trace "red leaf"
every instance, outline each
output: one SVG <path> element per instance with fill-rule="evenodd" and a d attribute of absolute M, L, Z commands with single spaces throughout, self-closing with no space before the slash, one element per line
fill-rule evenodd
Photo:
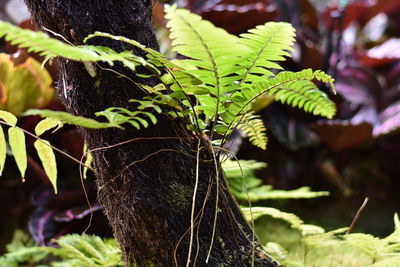
<path fill-rule="evenodd" d="M 329 145 L 332 149 L 336 151 L 340 151 L 344 149 L 352 147 L 365 141 L 372 138 L 372 127 L 370 123 L 364 122 L 357 124 L 353 124 L 348 121 L 333 120 L 335 121 L 324 121 L 311 125 L 311 129 L 318 135 L 323 142 Z"/>
<path fill-rule="evenodd" d="M 275 20 L 278 12 L 276 7 L 270 0 L 239 0 L 199 1 L 193 0 L 187 3 L 186 7 L 199 14 L 204 18 L 212 22 L 217 26 L 226 29 L 228 32 L 236 34 L 244 32 L 251 28 L 269 21 Z"/>

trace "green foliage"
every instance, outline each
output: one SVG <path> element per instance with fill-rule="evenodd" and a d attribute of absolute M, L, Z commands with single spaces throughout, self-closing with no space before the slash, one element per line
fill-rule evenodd
<path fill-rule="evenodd" d="M 251 53 L 247 55 L 243 56 L 243 60 L 238 63 L 245 68 L 241 70 L 242 74 L 242 83 L 249 83 L 264 80 L 266 77 L 275 76 L 271 69 L 282 69 L 282 67 L 275 62 L 285 60 L 284 56 L 288 57 L 292 56 L 288 52 L 293 50 L 292 46 L 293 46 L 295 39 L 295 29 L 288 23 L 279 22 L 277 23 L 268 23 L 264 25 L 257 26 L 255 29 L 251 29 L 248 33 L 241 34 L 240 42 L 250 49 L 251 49 Z"/>
<path fill-rule="evenodd" d="M 71 267 L 118 267 L 123 266 L 121 258 L 121 252 L 114 239 L 103 239 L 96 236 L 84 235 L 66 235 L 55 241 L 58 247 L 37 247 L 34 242 L 28 235 L 19 230 L 15 232 L 13 240 L 7 247 L 7 253 L 0 258 L 0 266 L 14 267 L 23 266 L 32 266 Z M 44 265 L 45 262 L 49 264 Z"/>
<path fill-rule="evenodd" d="M 176 52 L 189 58 L 174 62 L 178 65 L 186 67 L 185 71 L 202 81 L 195 94 L 197 101 L 194 109 L 196 117 L 201 117 L 200 114 L 204 114 L 206 118 L 201 124 L 203 129 L 210 129 L 211 136 L 214 130 L 225 137 L 229 134 L 232 129 L 238 127 L 243 118 L 250 109 L 255 99 L 265 94 L 270 94 L 280 101 L 316 114 L 331 118 L 335 112 L 335 105 L 311 81 L 315 79 L 328 83 L 333 87 L 333 78 L 320 71 L 314 71 L 308 70 L 297 73 L 286 72 L 275 75 L 271 69 L 282 69 L 276 62 L 284 60 L 284 56 L 288 56 L 294 41 L 294 28 L 286 23 L 268 23 L 250 31 L 239 38 L 231 35 L 188 11 L 169 7 L 166 11 L 169 22 L 167 26 L 170 28 L 173 48 Z M 266 148 L 266 138 L 256 139 L 249 135 L 254 144 L 262 148 Z M 253 124 L 252 134 L 263 132 L 265 128 L 262 123 Z M 190 88 L 188 92 L 192 92 L 194 88 Z M 181 89 L 186 93 L 185 88 Z M 223 139 L 221 143 L 227 141 Z"/>
<path fill-rule="evenodd" d="M 237 129 L 242 130 L 247 136 L 252 144 L 264 150 L 265 150 L 267 145 L 268 139 L 266 135 L 266 129 L 261 117 L 250 112 L 244 115 L 241 120 L 238 124 Z"/>
<path fill-rule="evenodd" d="M 4 111 L 0 111 L 0 119 L 4 121 L 6 125 L 10 126 L 8 130 L 8 138 L 9 144 L 18 168 L 21 174 L 22 180 L 24 180 L 25 173 L 27 166 L 27 156 L 25 144 L 25 136 L 22 130 L 16 127 L 17 122 L 17 118 L 12 114 L 8 112 Z M 5 146 L 1 150 L 2 155 L 1 156 L 1 166 L 4 166 L 6 155 L 6 142 L 3 130 L 1 130 L 0 138 L 2 139 L 0 142 Z"/>
<path fill-rule="evenodd" d="M 86 37 L 85 42 L 94 37 L 109 38 L 125 42 L 146 52 L 146 58 L 135 56 L 132 51 L 116 52 L 109 48 L 90 46 L 73 46 L 51 38 L 44 34 L 23 30 L 4 22 L 0 23 L 0 34 L 13 43 L 44 55 L 49 58 L 59 56 L 78 61 L 89 62 L 108 62 L 111 66 L 115 60 L 121 62 L 127 67 L 133 70 L 140 64 L 150 70 L 150 75 L 138 75 L 144 78 L 154 76 L 159 78 L 160 84 L 153 88 L 138 84 L 149 93 L 146 100 L 158 105 L 165 105 L 176 108 L 170 115 L 186 118 L 188 129 L 201 133 L 208 133 L 212 141 L 216 132 L 222 136 L 221 145 L 225 142 L 232 130 L 239 127 L 245 131 L 253 144 L 261 148 L 266 149 L 265 127 L 261 121 L 250 115 L 246 115 L 257 98 L 266 94 L 273 96 L 279 101 L 315 114 L 331 118 L 335 113 L 335 105 L 316 86 L 312 81 L 317 80 L 327 83 L 333 88 L 333 79 L 328 75 L 320 71 L 305 70 L 300 72 L 275 72 L 282 69 L 277 63 L 290 56 L 294 42 L 295 30 L 290 24 L 271 22 L 261 25 L 238 37 L 230 34 L 184 9 L 178 9 L 174 6 L 167 6 L 166 11 L 167 25 L 170 30 L 173 50 L 187 58 L 170 61 L 158 52 L 144 46 L 134 40 L 119 36 L 98 32 Z M 100 114 L 116 125 L 123 123 L 131 123 L 135 128 L 145 127 L 148 123 L 135 115 L 144 115 L 154 123 L 157 119 L 148 113 L 124 110 L 114 106 Z M 78 125 L 96 128 L 109 127 L 104 124 L 90 124 L 88 120 Z M 164 68 L 167 73 L 162 75 L 158 68 Z"/>
<path fill-rule="evenodd" d="M 126 51 L 119 53 L 107 47 L 95 46 L 74 46 L 70 44 L 62 42 L 54 38 L 51 38 L 45 33 L 22 29 L 4 21 L 0 21 L 0 37 L 3 37 L 12 44 L 21 47 L 27 48 L 29 52 L 35 52 L 49 59 L 56 57 L 61 57 L 76 61 L 87 62 L 106 62 L 112 66 L 115 61 L 121 62 L 127 67 L 133 69 L 140 65 L 145 65 L 157 73 L 159 73 L 159 70 L 153 66 L 149 64 L 142 58 L 135 55 L 130 51 Z"/>
<path fill-rule="evenodd" d="M 380 238 L 367 234 L 356 233 L 352 234 L 345 234 L 347 227 L 327 232 L 319 226 L 305 224 L 300 218 L 293 214 L 284 212 L 272 208 L 256 207 L 242 209 L 248 220 L 255 220 L 256 232 L 265 246 L 266 251 L 283 265 L 289 267 L 304 267 L 308 266 L 323 267 L 329 266 L 342 267 L 398 267 L 400 262 L 400 224 L 397 213 L 394 218 L 396 228 L 392 234 L 384 238 Z M 84 267 L 118 267 L 123 266 L 120 250 L 114 239 L 103 239 L 99 237 L 86 235 L 66 235 L 55 242 L 60 247 L 39 247 L 23 232 L 17 231 L 12 241 L 7 247 L 7 253 L 0 257 L 0 266 L 14 267 L 21 266 Z"/>
<path fill-rule="evenodd" d="M 42 247 L 37 247 L 32 239 L 26 234 L 22 230 L 17 230 L 14 234 L 12 241 L 6 247 L 7 251 L 4 255 L 0 257 L 0 266 L 14 267 L 25 266 L 41 266 L 36 263 L 41 262 L 50 252 L 52 248 Z"/>
<path fill-rule="evenodd" d="M 251 160 L 241 160 L 237 161 L 227 160 L 221 163 L 230 186 L 231 191 L 237 199 L 244 203 L 250 202 L 254 202 L 269 199 L 304 199 L 320 197 L 329 195 L 329 193 L 324 191 L 318 192 L 312 192 L 309 187 L 303 187 L 293 190 L 276 190 L 271 187 L 273 186 L 263 185 L 263 181 L 255 176 L 255 171 L 265 168 L 266 164 L 262 162 L 258 162 Z"/>
<path fill-rule="evenodd" d="M 256 232 L 265 246 L 266 251 L 285 266 L 292 267 L 304 267 L 308 266 L 323 267 L 329 266 L 364 267 L 382 267 L 399 266 L 400 262 L 400 227 L 399 220 L 397 214 L 395 216 L 395 230 L 392 234 L 385 238 L 380 238 L 367 234 L 360 233 L 346 234 L 347 228 L 343 228 L 328 232 L 318 226 L 305 224 L 302 220 L 293 214 L 284 212 L 271 208 L 259 207 L 251 208 L 245 208 L 243 210 L 247 218 L 255 220 Z"/>
<path fill-rule="evenodd" d="M 24 30 L 4 22 L 0 22 L 0 36 L 14 44 L 40 54 L 49 59 L 58 56 L 88 64 L 104 62 L 111 66 L 117 61 L 134 71 L 138 65 L 149 69 L 150 74 L 137 74 L 140 78 L 157 77 L 160 83 L 154 87 L 134 83 L 149 94 L 142 99 L 129 100 L 135 108 L 110 107 L 95 114 L 103 117 L 108 122 L 102 122 L 61 112 L 45 110 L 30 110 L 24 115 L 39 115 L 45 118 L 36 128 L 38 140 L 34 143 L 45 170 L 56 191 L 56 163 L 52 149 L 46 141 L 38 137 L 46 131 L 66 124 L 95 129 L 114 127 L 122 129 L 124 124 L 129 124 L 139 130 L 157 122 L 157 115 L 166 109 L 171 116 L 182 118 L 186 120 L 188 130 L 201 134 L 208 134 L 210 140 L 215 141 L 215 133 L 222 137 L 219 141 L 220 145 L 224 144 L 233 130 L 238 129 L 246 133 L 251 143 L 263 149 L 267 146 L 266 128 L 259 116 L 251 114 L 252 106 L 256 99 L 268 95 L 281 102 L 327 118 L 332 118 L 336 111 L 334 103 L 312 82 L 316 80 L 329 84 L 334 90 L 332 77 L 320 71 L 280 72 L 282 68 L 277 64 L 290 56 L 294 42 L 295 30 L 290 24 L 271 22 L 261 25 L 238 37 L 232 35 L 184 9 L 168 6 L 166 11 L 172 42 L 173 50 L 187 59 L 169 60 L 159 53 L 135 41 L 124 37 L 98 32 L 86 37 L 85 42 L 94 37 L 111 38 L 131 45 L 130 51 L 117 52 L 109 48 L 97 46 L 76 46 L 54 39 L 43 33 Z M 52 266 L 121 266 L 120 253 L 115 244 L 95 237 L 73 235 L 60 238 L 57 242 L 60 248 L 48 248 L 26 247 L 20 250 L 25 255 L 36 252 L 59 257 L 62 262 L 51 262 Z M 327 192 L 312 192 L 306 187 L 291 191 L 272 190 L 270 186 L 261 186 L 261 181 L 254 176 L 254 171 L 262 167 L 262 163 L 241 161 L 244 168 L 237 167 L 238 162 L 226 161 L 224 167 L 233 192 L 240 200 L 256 201 L 268 199 L 307 198 L 325 196 Z M 305 225 L 297 216 L 270 208 L 256 208 L 249 212 L 251 218 L 260 220 L 267 216 L 276 220 L 290 223 L 290 229 L 296 231 L 301 241 L 305 235 L 320 234 L 324 231 L 320 227 Z M 16 126 L 17 119 L 7 113 L 0 113 L 0 116 L 18 137 L 10 144 L 22 174 L 24 170 L 24 152 L 26 158 L 24 135 Z M 287 252 L 282 249 L 287 243 L 277 240 L 276 245 L 270 243 L 267 247 L 273 247 L 281 259 L 288 258 Z M 133 47 L 141 49 L 147 53 L 145 59 L 133 54 Z M 3 150 L 0 150 L 0 167 L 4 166 L 3 157 Z M 7 254 L 4 258 L 13 260 L 14 254 Z M 0 143 L 5 143 L 4 137 L 0 134 Z"/>
<path fill-rule="evenodd" d="M 110 128 L 113 127 L 121 128 L 121 126 L 110 117 L 109 122 L 101 122 L 91 119 L 79 116 L 76 116 L 66 112 L 48 110 L 44 110 L 32 109 L 24 113 L 25 116 L 38 115 L 44 118 L 50 118 L 58 121 L 62 124 L 70 124 L 82 127 L 94 129 Z"/>
<path fill-rule="evenodd" d="M 69 235 L 61 237 L 57 242 L 60 247 L 55 254 L 60 257 L 63 261 L 53 263 L 52 266 L 57 267 L 112 267 L 123 266 L 121 259 L 121 252 L 114 239 L 101 239 L 100 237 L 87 235 L 83 234 L 84 235 Z"/>
<path fill-rule="evenodd" d="M 57 168 L 56 159 L 53 148 L 49 142 L 40 138 L 43 133 L 55 127 L 60 128 L 65 124 L 70 124 L 83 127 L 97 129 L 115 127 L 123 129 L 121 124 L 129 123 L 138 129 L 149 127 L 147 120 L 154 124 L 156 123 L 156 118 L 150 111 L 143 111 L 147 108 L 160 114 L 161 110 L 160 107 L 148 101 L 139 101 L 138 111 L 131 112 L 128 110 L 120 108 L 110 108 L 95 115 L 99 116 L 103 116 L 107 118 L 109 122 L 101 122 L 91 119 L 73 115 L 65 112 L 46 110 L 29 110 L 23 115 L 39 115 L 46 118 L 39 122 L 35 128 L 36 138 L 34 145 L 46 173 L 54 189 L 57 194 Z M 0 111 L 0 119 L 4 121 L 2 124 L 9 126 L 8 135 L 10 147 L 19 169 L 23 180 L 27 166 L 27 159 L 25 143 L 25 135 L 22 129 L 17 127 L 17 118 L 11 113 L 4 111 Z M 0 125 L 0 144 L 2 144 L 0 151 L 0 173 L 2 171 L 6 157 L 6 140 L 2 129 Z M 142 118 L 144 116 L 147 118 Z"/>

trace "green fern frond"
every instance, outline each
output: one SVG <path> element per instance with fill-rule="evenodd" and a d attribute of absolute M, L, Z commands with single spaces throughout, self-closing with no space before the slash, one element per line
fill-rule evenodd
<path fill-rule="evenodd" d="M 311 80 L 318 79 L 325 83 L 333 84 L 334 79 L 328 75 L 320 71 L 313 72 L 311 69 L 306 69 L 299 72 L 280 72 L 275 78 L 267 79 L 263 81 L 254 83 L 231 96 L 231 103 L 230 107 L 223 116 L 229 120 L 233 119 L 239 114 L 247 112 L 250 108 L 251 103 L 253 103 L 256 98 L 264 94 L 274 96 L 276 100 L 302 109 L 315 115 L 320 115 L 331 119 L 336 114 L 336 109 L 335 105 L 324 92 L 320 91 Z"/>
<path fill-rule="evenodd" d="M 115 241 L 116 240 L 104 240 L 96 236 L 84 235 L 67 235 L 60 238 L 56 243 L 60 246 L 56 254 L 63 260 L 60 265 L 54 265 L 57 266 L 96 267 L 113 267 L 122 266 L 121 253 Z"/>
<path fill-rule="evenodd" d="M 255 171 L 266 167 L 265 163 L 252 160 L 241 160 L 237 161 L 231 160 L 227 160 L 222 163 L 222 165 L 225 175 L 229 183 L 230 189 L 237 199 L 244 201 L 257 201 L 273 199 L 304 199 L 315 198 L 329 195 L 328 192 L 312 192 L 309 187 L 303 187 L 292 190 L 278 190 L 274 189 L 269 185 L 262 185 L 263 181 L 255 176 Z"/>
<path fill-rule="evenodd" d="M 171 30 L 170 38 L 174 41 L 172 41 L 173 50 L 182 55 L 191 59 L 184 61 L 198 68 L 197 70 L 190 70 L 190 73 L 195 75 L 207 85 L 210 93 L 217 97 L 226 92 L 233 87 L 233 82 L 239 78 L 230 76 L 234 74 L 241 68 L 237 63 L 240 61 L 239 55 L 247 54 L 248 49 L 239 43 L 239 38 L 226 32 L 225 30 L 216 27 L 209 22 L 204 20 L 199 16 L 184 9 L 178 9 L 173 6 L 166 7 L 166 17 L 168 21 L 167 27 Z"/>
<path fill-rule="evenodd" d="M 52 38 L 45 34 L 41 32 L 36 32 L 29 30 L 22 29 L 7 22 L 1 21 L 0 24 L 0 37 L 5 37 L 6 40 L 11 42 L 13 45 L 17 45 L 20 47 L 28 48 L 28 51 L 33 52 L 39 53 L 43 56 L 49 57 L 66 56 L 78 61 L 98 61 L 98 54 L 90 49 L 83 47 L 75 47 Z"/>
<path fill-rule="evenodd" d="M 114 127 L 123 129 L 119 124 L 114 121 L 105 122 L 101 122 L 88 118 L 80 116 L 76 116 L 66 112 L 57 111 L 49 110 L 44 110 L 32 109 L 27 111 L 22 115 L 27 116 L 38 115 L 44 118 L 50 118 L 55 119 L 59 121 L 63 124 L 70 124 L 82 127 L 94 129 L 110 128 Z"/>
<path fill-rule="evenodd" d="M 155 72 L 159 73 L 158 69 L 150 63 L 129 51 L 125 51 L 120 53 L 106 47 L 94 46 L 74 46 L 50 37 L 45 33 L 22 29 L 9 23 L 0 20 L 0 37 L 4 37 L 8 41 L 15 45 L 22 47 L 27 48 L 29 52 L 34 52 L 46 57 L 46 58 L 63 57 L 74 61 L 89 62 L 105 62 L 112 66 L 115 61 L 120 61 L 127 67 L 134 70 L 136 66 L 143 65 L 149 68 Z"/>
<path fill-rule="evenodd" d="M 148 119 L 152 124 L 157 124 L 157 119 L 155 115 L 150 112 L 143 111 L 144 108 L 154 107 L 154 105 L 146 106 L 140 110 L 131 111 L 125 108 L 116 107 L 112 107 L 100 112 L 96 112 L 96 116 L 103 116 L 107 118 L 110 122 L 114 124 L 121 125 L 126 123 L 130 124 L 138 130 L 149 127 Z M 159 107 L 154 109 L 157 113 L 161 113 L 161 109 Z"/>
<path fill-rule="evenodd" d="M 187 66 L 189 70 L 197 69 L 197 68 L 180 60 L 171 61 L 165 58 L 165 56 L 158 52 L 141 44 L 135 40 L 120 36 L 115 36 L 107 33 L 99 32 L 94 33 L 85 38 L 84 42 L 86 42 L 92 38 L 97 37 L 107 38 L 127 43 L 142 50 L 147 53 L 147 61 L 156 66 L 166 70 L 168 72 L 159 78 L 162 83 L 154 87 L 141 84 L 136 84 L 155 96 L 151 99 L 155 103 L 165 105 L 176 108 L 179 110 L 183 110 L 182 104 L 187 107 L 190 115 L 195 118 L 195 122 L 199 120 L 194 113 L 194 105 L 190 96 L 202 93 L 209 93 L 209 89 L 205 88 L 202 81 L 192 74 L 186 71 Z M 161 88 L 171 94 L 165 94 L 156 88 Z M 175 100 L 184 100 L 179 103 Z"/>
<path fill-rule="evenodd" d="M 331 119 L 336 114 L 336 106 L 328 97 L 325 93 L 318 89 L 316 85 L 311 81 L 314 79 L 318 79 L 325 83 L 331 84 L 332 87 L 334 79 L 321 71 L 317 71 L 313 72 L 310 68 L 296 73 L 290 72 L 284 72 L 280 73 L 273 79 L 271 79 L 266 82 L 255 83 L 253 87 L 257 91 L 262 90 L 264 86 L 268 86 L 267 93 L 268 94 L 275 97 L 275 99 L 285 104 L 300 108 L 307 112 L 313 113 L 315 115 L 320 115 Z"/>
<path fill-rule="evenodd" d="M 241 209 L 245 216 L 248 221 L 255 220 L 263 216 L 269 216 L 273 218 L 282 220 L 288 222 L 291 226 L 292 228 L 301 230 L 302 229 L 303 221 L 297 216 L 291 213 L 283 212 L 277 209 L 268 207 L 253 207 L 251 208 L 243 208 Z"/>
<path fill-rule="evenodd" d="M 152 112 L 144 111 L 144 109 L 150 109 L 158 113 L 162 112 L 161 108 L 155 104 L 145 100 L 141 101 L 137 100 L 133 102 L 139 102 L 138 110 L 135 111 L 131 111 L 124 108 L 111 107 L 103 111 L 97 112 L 95 116 L 104 116 L 109 122 L 100 122 L 93 119 L 73 115 L 66 112 L 47 110 L 40 110 L 32 109 L 24 113 L 25 116 L 35 115 L 39 115 L 45 118 L 52 118 L 64 124 L 70 124 L 82 127 L 94 129 L 109 128 L 113 127 L 123 129 L 122 124 L 129 123 L 137 129 L 146 128 L 149 126 L 149 121 L 155 125 L 157 122 L 157 118 Z"/>
<path fill-rule="evenodd" d="M 282 67 L 275 62 L 285 60 L 284 56 L 288 57 L 292 56 L 287 52 L 292 51 L 295 39 L 295 30 L 289 23 L 279 22 L 269 22 L 264 25 L 257 26 L 256 28 L 252 29 L 247 33 L 241 34 L 240 42 L 248 47 L 253 51 L 249 54 L 246 54 L 242 61 L 238 63 L 246 69 L 241 71 L 242 77 L 242 82 L 252 82 L 259 81 L 274 74 L 269 69 L 282 69 Z"/>
<path fill-rule="evenodd" d="M 243 131 L 247 136 L 251 144 L 260 148 L 264 150 L 266 150 L 268 139 L 266 135 L 266 128 L 263 121 L 259 115 L 256 115 L 252 113 L 246 113 L 241 119 L 237 127 L 238 129 Z"/>

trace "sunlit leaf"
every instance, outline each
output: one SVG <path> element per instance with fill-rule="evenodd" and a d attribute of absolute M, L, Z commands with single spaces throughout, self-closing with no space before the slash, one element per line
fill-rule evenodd
<path fill-rule="evenodd" d="M 50 143 L 46 140 L 36 140 L 34 144 L 45 171 L 53 187 L 56 194 L 57 194 L 57 168 L 56 159 L 53 150 L 50 146 Z"/>
<path fill-rule="evenodd" d="M 93 159 L 93 155 L 88 150 L 86 142 L 84 145 L 83 152 L 86 153 L 86 158 L 84 163 L 83 172 L 83 178 L 86 179 L 87 177 L 87 175 L 88 167 L 92 165 Z"/>
<path fill-rule="evenodd" d="M 58 120 L 51 118 L 46 118 L 38 123 L 35 128 L 35 132 L 37 136 L 40 136 L 45 132 L 55 127 L 58 129 L 61 127 L 62 127 L 62 123 Z"/>
<path fill-rule="evenodd" d="M 9 137 L 9 143 L 16 162 L 16 163 L 21 174 L 22 179 L 24 180 L 24 178 L 27 166 L 27 156 L 25 144 L 25 136 L 22 130 L 19 129 L 14 127 L 10 127 L 8 131 Z"/>
<path fill-rule="evenodd" d="M 11 113 L 6 111 L 0 110 L 0 119 L 1 119 L 10 124 L 11 125 L 15 126 L 17 123 L 17 118 Z"/>
<path fill-rule="evenodd" d="M 1 176 L 3 171 L 6 158 L 6 142 L 3 129 L 1 125 L 0 126 L 0 176 Z"/>

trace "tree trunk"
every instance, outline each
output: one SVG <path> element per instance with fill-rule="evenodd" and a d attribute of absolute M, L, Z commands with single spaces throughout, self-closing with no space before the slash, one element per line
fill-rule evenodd
<path fill-rule="evenodd" d="M 98 197 L 104 209 L 122 251 L 126 266 L 186 266 L 190 255 L 190 266 L 252 266 L 278 266 L 262 250 L 261 244 L 254 237 L 251 229 L 244 219 L 237 205 L 230 194 L 218 161 L 216 165 L 208 140 L 191 134 L 180 121 L 173 121 L 163 115 L 158 118 L 157 125 L 140 131 L 127 127 L 124 131 L 116 129 L 96 130 L 81 129 L 90 149 L 108 146 L 130 140 L 126 144 L 99 150 L 93 153 L 98 187 Z M 25 0 L 28 7 L 38 28 L 46 28 L 60 34 L 73 44 L 80 45 L 84 37 L 96 31 L 101 31 L 134 39 L 153 49 L 158 48 L 151 22 L 151 8 L 152 4 L 150 0 Z M 97 66 L 95 77 L 91 77 L 83 64 L 59 59 L 64 79 L 58 89 L 65 105 L 70 112 L 81 116 L 94 117 L 94 113 L 113 106 L 133 108 L 127 100 L 142 97 L 143 93 L 129 80 Z M 107 46 L 119 51 L 130 48 L 118 42 L 98 38 L 92 40 L 91 44 Z M 149 85 L 154 85 L 156 81 L 147 79 L 142 81 L 132 72 L 117 64 L 113 70 Z M 193 197 L 195 192 L 194 220 L 191 220 Z M 197 181 L 198 189 L 194 190 Z"/>

